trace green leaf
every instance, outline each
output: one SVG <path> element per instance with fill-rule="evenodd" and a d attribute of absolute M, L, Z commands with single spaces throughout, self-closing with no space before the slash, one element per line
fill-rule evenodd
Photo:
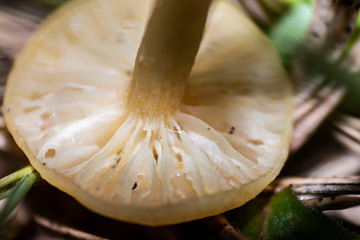
<path fill-rule="evenodd" d="M 39 177 L 38 173 L 35 171 L 33 171 L 21 179 L 11 192 L 11 193 L 3 209 L 0 214 L 0 226 L 2 225 L 8 216 L 13 210 L 20 202 L 31 188 Z"/>
<path fill-rule="evenodd" d="M 293 240 L 316 240 L 329 240 L 336 239 L 349 240 L 360 239 L 360 237 L 347 231 L 331 219 L 327 217 L 321 212 L 307 206 L 294 196 L 289 187 L 281 192 L 271 197 L 266 199 L 258 197 L 239 209 L 229 212 L 227 216 L 232 223 L 243 233 L 251 239 L 284 240 L 290 239 Z"/>
<path fill-rule="evenodd" d="M 309 4 L 301 2 L 290 9 L 290 11 L 273 27 L 269 33 L 269 36 L 278 52 L 279 52 L 285 64 L 289 64 L 297 47 L 305 37 L 311 22 L 312 12 L 312 6 Z"/>
<path fill-rule="evenodd" d="M 291 190 L 288 188 L 276 195 L 271 199 L 267 214 L 265 228 L 267 239 L 275 239 L 279 240 L 284 239 L 305 239 L 309 240 L 314 239 L 318 240 L 323 239 L 340 239 L 344 240 L 351 239 L 360 239 L 359 237 L 346 231 L 339 225 L 329 218 L 324 215 L 320 212 L 305 205 L 293 195 Z"/>
<path fill-rule="evenodd" d="M 17 181 L 35 170 L 34 169 L 32 166 L 27 166 L 7 176 L 0 179 L 0 189 L 1 189 Z"/>

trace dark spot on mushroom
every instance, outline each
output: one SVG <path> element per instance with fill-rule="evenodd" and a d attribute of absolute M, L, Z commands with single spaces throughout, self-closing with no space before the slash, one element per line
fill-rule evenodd
<path fill-rule="evenodd" d="M 158 162 L 159 154 L 158 156 L 157 152 L 155 148 L 153 148 L 153 151 L 152 151 L 154 159 L 155 159 L 156 163 Z"/>
<path fill-rule="evenodd" d="M 332 196 L 330 200 L 332 201 L 335 200 L 335 196 Z"/>
<path fill-rule="evenodd" d="M 318 200 L 320 203 L 323 199 L 324 198 L 319 198 Z"/>
<path fill-rule="evenodd" d="M 135 182 L 132 188 L 132 190 L 135 190 L 136 189 L 138 185 L 137 182 Z"/>
<path fill-rule="evenodd" d="M 207 128 L 207 131 L 210 131 L 210 128 Z"/>
<path fill-rule="evenodd" d="M 50 148 L 50 150 L 49 148 L 45 154 L 45 158 L 51 158 L 55 157 L 56 154 L 56 150 L 52 148 Z"/>
<path fill-rule="evenodd" d="M 229 134 L 233 134 L 235 131 L 235 127 L 231 127 L 229 133 Z"/>
<path fill-rule="evenodd" d="M 345 29 L 345 31 L 348 35 L 349 34 L 352 32 L 352 27 L 351 26 L 347 26 Z"/>
<path fill-rule="evenodd" d="M 44 162 L 41 164 L 44 166 L 46 166 L 46 163 Z"/>
<path fill-rule="evenodd" d="M 112 167 L 114 169 L 119 163 L 121 161 L 121 157 L 119 155 L 116 159 L 115 165 L 114 163 Z"/>
<path fill-rule="evenodd" d="M 119 163 L 121 159 L 120 155 L 118 158 L 117 156 L 116 163 L 116 164 L 120 164 Z"/>

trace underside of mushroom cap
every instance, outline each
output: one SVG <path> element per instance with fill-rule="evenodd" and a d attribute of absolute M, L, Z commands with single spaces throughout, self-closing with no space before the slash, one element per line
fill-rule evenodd
<path fill-rule="evenodd" d="M 33 165 L 48 182 L 67 193 L 92 210 L 109 217 L 125 221 L 155 226 L 182 222 L 217 214 L 239 206 L 256 196 L 279 172 L 287 157 L 291 128 L 291 93 L 290 84 L 274 49 L 269 41 L 241 11 L 238 7 L 226 0 L 217 0 L 213 2 L 207 21 L 202 42 L 191 73 L 184 97 L 178 109 L 171 115 L 156 119 L 139 117 L 127 107 L 126 101 L 137 52 L 155 1 L 143 0 L 78 0 L 67 5 L 48 19 L 34 35 L 18 58 L 7 84 L 4 105 L 4 114 L 8 128 Z"/>

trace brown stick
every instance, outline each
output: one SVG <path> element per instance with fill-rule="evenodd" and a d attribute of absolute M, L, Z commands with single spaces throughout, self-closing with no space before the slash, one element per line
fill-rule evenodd
<path fill-rule="evenodd" d="M 264 190 L 266 191 L 275 192 L 275 193 L 280 191 L 287 187 L 292 186 L 293 191 L 297 194 L 305 194 L 309 195 L 314 194 L 326 196 L 340 195 L 351 194 L 360 194 L 360 176 L 348 176 L 344 177 L 303 177 L 305 178 L 297 177 L 293 177 L 281 178 L 274 181 Z"/>
<path fill-rule="evenodd" d="M 242 233 L 234 228 L 224 215 L 219 215 L 209 218 L 205 221 L 211 230 L 215 231 L 222 239 L 227 240 L 248 240 L 248 238 Z"/>
<path fill-rule="evenodd" d="M 100 237 L 87 233 L 80 231 L 64 225 L 57 223 L 45 218 L 38 215 L 34 216 L 34 221 L 39 225 L 47 229 L 65 236 L 69 236 L 76 239 L 83 240 L 108 240 L 110 239 Z"/>
<path fill-rule="evenodd" d="M 322 94 L 320 93 L 309 100 L 300 105 L 295 111 L 295 124 L 290 147 L 290 151 L 293 152 L 297 151 L 310 137 L 315 131 L 315 129 L 319 127 L 326 117 L 328 117 L 338 104 L 342 98 L 345 92 L 345 87 L 328 87 L 330 90 L 326 96 L 317 96 Z M 329 90 L 324 88 L 323 90 Z"/>
<path fill-rule="evenodd" d="M 333 197 L 328 197 L 322 198 L 324 197 L 301 200 L 303 201 L 302 202 L 311 207 L 321 211 L 332 210 L 340 210 L 350 208 L 350 207 L 354 207 L 360 205 L 360 197 L 348 196 L 331 196 Z"/>

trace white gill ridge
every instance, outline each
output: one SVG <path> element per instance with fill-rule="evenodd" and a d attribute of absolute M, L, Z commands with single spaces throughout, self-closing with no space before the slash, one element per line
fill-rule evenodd
<path fill-rule="evenodd" d="M 207 196 L 237 188 L 242 184 L 254 179 L 260 174 L 264 173 L 265 168 L 246 158 L 233 148 L 221 134 L 199 119 L 187 114 L 178 112 L 174 118 L 160 123 L 160 127 L 156 128 L 132 115 L 127 116 L 117 131 L 111 138 L 106 145 L 93 156 L 85 161 L 66 169 L 56 171 L 74 180 L 82 189 L 87 190 L 94 195 L 107 196 L 106 201 L 138 205 L 143 204 L 154 207 L 169 202 L 175 202 Z"/>

